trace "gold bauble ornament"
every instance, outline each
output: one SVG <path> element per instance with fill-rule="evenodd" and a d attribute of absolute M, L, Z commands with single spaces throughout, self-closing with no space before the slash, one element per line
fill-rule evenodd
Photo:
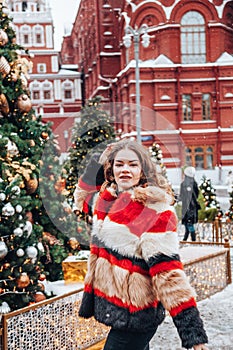
<path fill-rule="evenodd" d="M 19 96 L 17 100 L 17 105 L 20 111 L 23 112 L 28 112 L 30 111 L 32 107 L 32 103 L 30 99 L 27 94 L 23 94 Z"/>
<path fill-rule="evenodd" d="M 41 135 L 42 139 L 47 139 L 48 137 L 48 133 L 46 132 L 42 132 Z"/>
<path fill-rule="evenodd" d="M 0 94 L 0 111 L 4 116 L 8 115 L 8 114 L 10 110 L 9 111 L 9 106 L 6 96 L 4 94 Z"/>
<path fill-rule="evenodd" d="M 35 192 L 37 190 L 38 186 L 38 182 L 37 178 L 33 178 L 35 179 L 30 179 L 27 181 L 26 182 L 26 190 L 27 194 L 31 194 Z"/>
<path fill-rule="evenodd" d="M 74 250 L 79 249 L 79 244 L 78 240 L 74 237 L 71 237 L 68 242 L 70 247 Z"/>
<path fill-rule="evenodd" d="M 19 289 L 22 289 L 27 287 L 30 283 L 30 279 L 26 272 L 23 272 L 16 281 L 16 284 Z"/>
<path fill-rule="evenodd" d="M 8 36 L 6 32 L 2 29 L 0 29 L 0 46 L 3 46 L 7 44 L 8 40 Z"/>
<path fill-rule="evenodd" d="M 55 245 L 56 244 L 61 245 L 61 243 L 55 236 L 48 232 L 43 232 L 43 239 L 51 246 Z"/>
<path fill-rule="evenodd" d="M 29 139 L 29 145 L 30 147 L 34 147 L 35 145 L 35 141 L 31 139 L 30 141 Z"/>
<path fill-rule="evenodd" d="M 66 179 L 62 178 L 59 178 L 58 180 L 54 185 L 55 190 L 59 193 L 60 193 L 65 189 L 66 185 Z"/>

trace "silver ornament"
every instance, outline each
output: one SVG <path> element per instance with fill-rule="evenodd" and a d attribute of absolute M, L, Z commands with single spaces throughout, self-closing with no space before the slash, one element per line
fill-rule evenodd
<path fill-rule="evenodd" d="M 4 201 L 6 198 L 6 197 L 5 193 L 1 192 L 3 193 L 0 193 L 0 201 Z"/>
<path fill-rule="evenodd" d="M 29 237 L 32 232 L 33 227 L 31 222 L 30 221 L 26 221 L 26 222 L 23 228 L 23 231 L 26 231 L 28 235 Z"/>
<path fill-rule="evenodd" d="M 5 216 L 13 216 L 15 214 L 15 210 L 13 206 L 12 207 L 11 203 L 7 203 L 2 209 L 2 215 Z"/>
<path fill-rule="evenodd" d="M 19 248 L 16 252 L 16 254 L 19 258 L 20 257 L 24 256 L 25 253 L 23 249 Z"/>
<path fill-rule="evenodd" d="M 23 230 L 19 227 L 15 229 L 14 228 L 13 234 L 19 237 L 21 237 L 23 234 Z"/>
<path fill-rule="evenodd" d="M 7 302 L 3 301 L 1 305 L 0 306 L 0 314 L 5 314 L 11 311 L 10 307 Z"/>
<path fill-rule="evenodd" d="M 32 259 L 37 257 L 38 252 L 36 248 L 32 246 L 30 246 L 26 248 L 26 252 L 28 256 L 28 257 Z"/>
<path fill-rule="evenodd" d="M 21 191 L 19 186 L 13 186 L 11 190 L 11 191 L 14 196 L 18 196 L 19 195 Z"/>
<path fill-rule="evenodd" d="M 40 241 L 37 245 L 37 248 L 40 250 L 38 251 L 44 252 L 45 250 L 43 245 Z"/>
<path fill-rule="evenodd" d="M 0 241 L 0 259 L 2 259 L 7 255 L 8 251 L 7 245 L 6 245 L 4 241 Z"/>
<path fill-rule="evenodd" d="M 23 209 L 21 205 L 16 205 L 15 209 L 17 213 L 21 213 Z"/>

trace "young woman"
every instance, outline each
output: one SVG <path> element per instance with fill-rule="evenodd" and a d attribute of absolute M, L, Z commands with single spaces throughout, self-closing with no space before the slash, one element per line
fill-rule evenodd
<path fill-rule="evenodd" d="M 91 251 L 88 270 L 85 281 L 84 293 L 79 315 L 86 318 L 93 316 L 98 320 L 111 328 L 105 344 L 104 350 L 148 350 L 150 341 L 159 326 L 165 318 L 165 309 L 169 312 L 179 333 L 184 348 L 199 350 L 206 350 L 207 337 L 196 305 L 195 294 L 186 277 L 179 255 L 177 232 L 177 219 L 172 206 L 173 200 L 172 193 L 165 179 L 160 175 L 156 173 L 156 168 L 145 148 L 133 141 L 120 141 L 107 149 L 99 159 L 104 164 L 103 168 L 93 159 L 80 179 L 75 192 L 76 207 L 80 210 L 88 211 L 88 201 L 93 194 L 98 191 L 93 202 L 93 223 L 91 247 Z M 106 180 L 102 185 L 103 175 Z"/>

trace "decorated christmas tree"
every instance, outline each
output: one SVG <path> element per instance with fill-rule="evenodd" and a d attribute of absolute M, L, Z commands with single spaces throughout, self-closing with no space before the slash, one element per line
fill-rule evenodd
<path fill-rule="evenodd" d="M 210 179 L 205 176 L 203 176 L 200 183 L 199 188 L 200 189 L 199 194 L 198 201 L 201 207 L 201 208 L 198 213 L 198 219 L 202 221 L 212 221 L 217 217 L 221 217 L 222 215 L 222 211 L 221 211 L 219 202 L 217 201 L 215 188 L 213 187 L 211 179 Z"/>
<path fill-rule="evenodd" d="M 163 176 L 167 178 L 166 166 L 164 165 L 163 160 L 163 156 L 161 148 L 159 144 L 155 142 L 149 147 L 149 151 L 153 160 L 155 161 L 158 166 L 158 170 L 160 171 Z"/>
<path fill-rule="evenodd" d="M 229 193 L 230 197 L 229 199 L 230 203 L 230 206 L 228 210 L 228 211 L 225 212 L 225 216 L 226 216 L 228 222 L 232 222 L 233 220 L 233 191 Z"/>
<path fill-rule="evenodd" d="M 54 193 L 59 196 L 59 203 L 63 204 L 65 195 L 57 189 L 62 178 L 55 170 L 55 163 L 58 163 L 58 146 L 49 123 L 43 123 L 41 117 L 35 115 L 30 98 L 30 93 L 28 89 L 28 69 L 31 65 L 29 53 L 16 43 L 16 35 L 13 29 L 12 20 L 8 15 L 9 11 L 4 2 L 0 0 L 0 147 L 1 151 L 0 162 L 0 294 L 0 313 L 21 308 L 35 302 L 46 299 L 46 295 L 42 281 L 49 277 L 51 269 L 46 269 L 45 259 L 50 259 L 50 264 L 57 263 L 53 266 L 57 276 L 62 274 L 59 254 L 64 258 L 71 249 L 69 238 L 64 235 L 70 231 L 62 226 L 67 218 L 66 212 L 67 208 L 60 205 L 60 213 L 53 205 Z M 46 162 L 42 159 L 49 159 L 46 150 L 45 145 L 49 145 L 48 149 L 52 150 L 52 157 L 54 161 Z M 48 212 L 47 202 L 50 202 L 50 212 Z"/>
<path fill-rule="evenodd" d="M 103 108 L 101 103 L 102 99 L 99 95 L 93 99 L 88 101 L 82 109 L 80 115 L 80 121 L 74 126 L 72 140 L 72 146 L 69 151 L 69 156 L 67 161 L 64 166 L 67 171 L 66 188 L 68 192 L 67 198 L 71 207 L 74 207 L 73 198 L 74 190 L 79 178 L 83 172 L 91 156 L 95 154 L 100 154 L 105 148 L 107 144 L 114 142 L 115 136 L 113 123 L 109 115 L 108 111 Z M 89 245 L 89 235 L 91 216 L 83 217 L 80 213 L 77 218 L 78 231 L 81 245 Z"/>

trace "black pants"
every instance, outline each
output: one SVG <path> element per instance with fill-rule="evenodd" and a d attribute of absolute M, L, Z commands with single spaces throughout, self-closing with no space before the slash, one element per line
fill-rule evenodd
<path fill-rule="evenodd" d="M 122 331 L 118 330 L 111 329 L 109 333 L 103 350 L 149 350 L 149 343 L 155 333 L 155 330 L 143 333 L 137 332 Z"/>
<path fill-rule="evenodd" d="M 194 225 L 191 223 L 187 223 L 183 224 L 185 225 L 185 234 L 183 239 L 185 242 L 188 238 L 190 232 L 191 236 L 192 241 L 196 241 L 196 235 Z"/>

